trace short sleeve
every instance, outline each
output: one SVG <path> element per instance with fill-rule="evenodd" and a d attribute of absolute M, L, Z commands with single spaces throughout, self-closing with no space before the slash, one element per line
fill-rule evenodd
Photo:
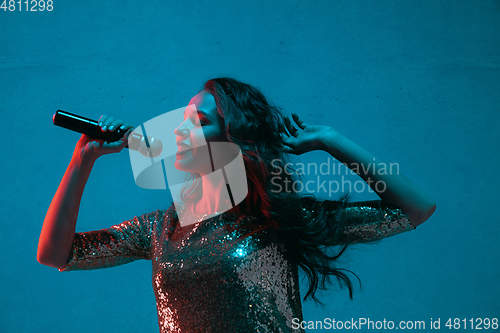
<path fill-rule="evenodd" d="M 151 244 L 152 232 L 154 223 L 162 217 L 162 212 L 159 210 L 132 219 L 113 226 L 109 228 L 93 231 L 75 233 L 74 239 L 68 261 L 65 267 L 59 269 L 59 271 L 84 270 L 91 270 L 112 267 L 122 265 L 140 259 L 151 259 Z"/>
<path fill-rule="evenodd" d="M 380 200 L 342 203 L 344 202 L 325 200 L 319 200 L 312 202 L 308 200 L 303 206 L 303 212 L 307 218 L 311 219 L 319 216 L 326 218 L 330 223 L 336 223 L 338 232 L 335 243 L 340 244 L 365 243 L 375 241 L 415 229 L 401 209 Z"/>

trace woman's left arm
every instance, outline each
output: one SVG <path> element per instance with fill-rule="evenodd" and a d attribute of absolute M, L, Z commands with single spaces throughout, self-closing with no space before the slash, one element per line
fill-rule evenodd
<path fill-rule="evenodd" d="M 360 176 L 380 197 L 384 202 L 400 208 L 414 227 L 423 223 L 433 214 L 436 208 L 436 204 L 426 193 L 397 170 L 392 169 L 390 164 L 386 163 L 342 135 L 331 126 L 307 125 L 294 113 L 293 118 L 299 129 L 294 127 L 288 117 L 284 119 L 288 134 L 282 126 L 281 131 L 285 153 L 301 154 L 313 150 L 322 150 L 327 152 Z"/>

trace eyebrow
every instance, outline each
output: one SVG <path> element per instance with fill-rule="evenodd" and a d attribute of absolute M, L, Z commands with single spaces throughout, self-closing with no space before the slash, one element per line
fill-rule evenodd
<path fill-rule="evenodd" d="M 198 114 L 199 113 L 200 113 L 206 117 L 206 118 L 211 119 L 211 117 L 204 111 L 198 109 L 196 110 Z M 185 112 L 184 110 L 183 116 L 185 116 Z"/>

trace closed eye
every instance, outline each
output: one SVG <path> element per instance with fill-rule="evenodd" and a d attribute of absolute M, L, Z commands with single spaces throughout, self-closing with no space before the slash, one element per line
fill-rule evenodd
<path fill-rule="evenodd" d="M 198 116 L 195 120 L 195 117 L 191 117 L 191 122 L 195 125 L 205 126 L 209 124 L 209 123 L 206 118 L 203 112 L 199 111 L 197 113 Z M 184 120 L 186 119 L 184 116 Z"/>
<path fill-rule="evenodd" d="M 200 115 L 199 116 L 199 121 L 201 126 L 209 125 L 208 124 L 208 123 L 205 118 Z"/>

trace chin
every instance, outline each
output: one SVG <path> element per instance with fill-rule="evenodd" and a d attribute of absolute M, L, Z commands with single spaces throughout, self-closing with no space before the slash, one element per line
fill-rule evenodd
<path fill-rule="evenodd" d="M 187 170 L 186 170 L 185 166 L 179 161 L 175 161 L 174 166 L 177 170 L 182 171 L 189 171 Z"/>
<path fill-rule="evenodd" d="M 174 166 L 177 170 L 186 172 L 197 173 L 197 172 L 196 168 L 193 168 L 193 166 L 192 162 L 190 163 L 185 162 L 187 161 L 180 160 L 176 160 L 174 164 Z"/>

